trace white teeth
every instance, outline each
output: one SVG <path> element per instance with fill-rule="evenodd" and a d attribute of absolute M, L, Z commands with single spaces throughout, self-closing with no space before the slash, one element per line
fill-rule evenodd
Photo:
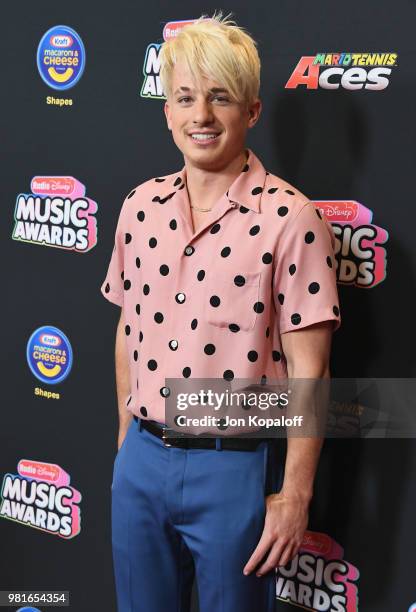
<path fill-rule="evenodd" d="M 203 140 L 212 139 L 217 137 L 217 134 L 191 134 L 192 138 L 198 140 Z"/>

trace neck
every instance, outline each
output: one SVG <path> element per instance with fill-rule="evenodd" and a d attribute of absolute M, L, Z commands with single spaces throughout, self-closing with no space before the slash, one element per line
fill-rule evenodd
<path fill-rule="evenodd" d="M 244 148 L 240 154 L 233 159 L 227 166 L 219 170 L 210 170 L 193 166 L 185 160 L 187 190 L 188 190 L 190 204 L 203 208 L 212 208 L 216 202 L 228 189 L 240 173 L 246 161 L 246 154 Z"/>

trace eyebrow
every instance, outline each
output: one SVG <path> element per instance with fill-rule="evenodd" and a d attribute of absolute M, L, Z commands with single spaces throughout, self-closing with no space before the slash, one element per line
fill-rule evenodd
<path fill-rule="evenodd" d="M 218 87 L 213 87 L 208 90 L 209 93 L 229 93 L 227 89 L 226 88 Z M 175 96 L 178 93 L 184 92 L 188 93 L 193 91 L 190 87 L 180 86 L 174 93 Z"/>

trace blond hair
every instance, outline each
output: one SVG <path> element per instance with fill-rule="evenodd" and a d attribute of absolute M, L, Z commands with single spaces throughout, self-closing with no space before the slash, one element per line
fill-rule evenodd
<path fill-rule="evenodd" d="M 255 101 L 258 96 L 260 84 L 260 61 L 255 42 L 252 37 L 227 16 L 222 18 L 222 11 L 210 18 L 203 15 L 193 23 L 183 27 L 177 36 L 168 40 L 162 44 L 159 56 L 160 62 L 160 79 L 165 93 L 169 98 L 172 94 L 172 73 L 175 65 L 178 61 L 183 60 L 191 75 L 194 82 L 200 86 L 203 78 L 210 77 L 228 90 L 233 100 L 250 104 Z"/>

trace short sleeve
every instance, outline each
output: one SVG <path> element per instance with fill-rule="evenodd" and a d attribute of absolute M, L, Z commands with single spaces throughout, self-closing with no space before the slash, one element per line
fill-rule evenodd
<path fill-rule="evenodd" d="M 333 230 L 329 223 L 312 203 L 308 201 L 293 219 L 289 220 L 288 225 L 283 232 L 277 248 L 275 272 L 273 278 L 273 294 L 280 334 L 328 320 L 334 320 L 333 332 L 337 330 L 341 323 L 334 254 L 335 238 Z"/>
<path fill-rule="evenodd" d="M 124 280 L 124 254 L 126 238 L 126 233 L 124 227 L 124 202 L 119 215 L 115 233 L 113 249 L 108 267 L 106 276 L 101 286 L 101 293 L 111 302 L 121 307 L 123 306 Z"/>

